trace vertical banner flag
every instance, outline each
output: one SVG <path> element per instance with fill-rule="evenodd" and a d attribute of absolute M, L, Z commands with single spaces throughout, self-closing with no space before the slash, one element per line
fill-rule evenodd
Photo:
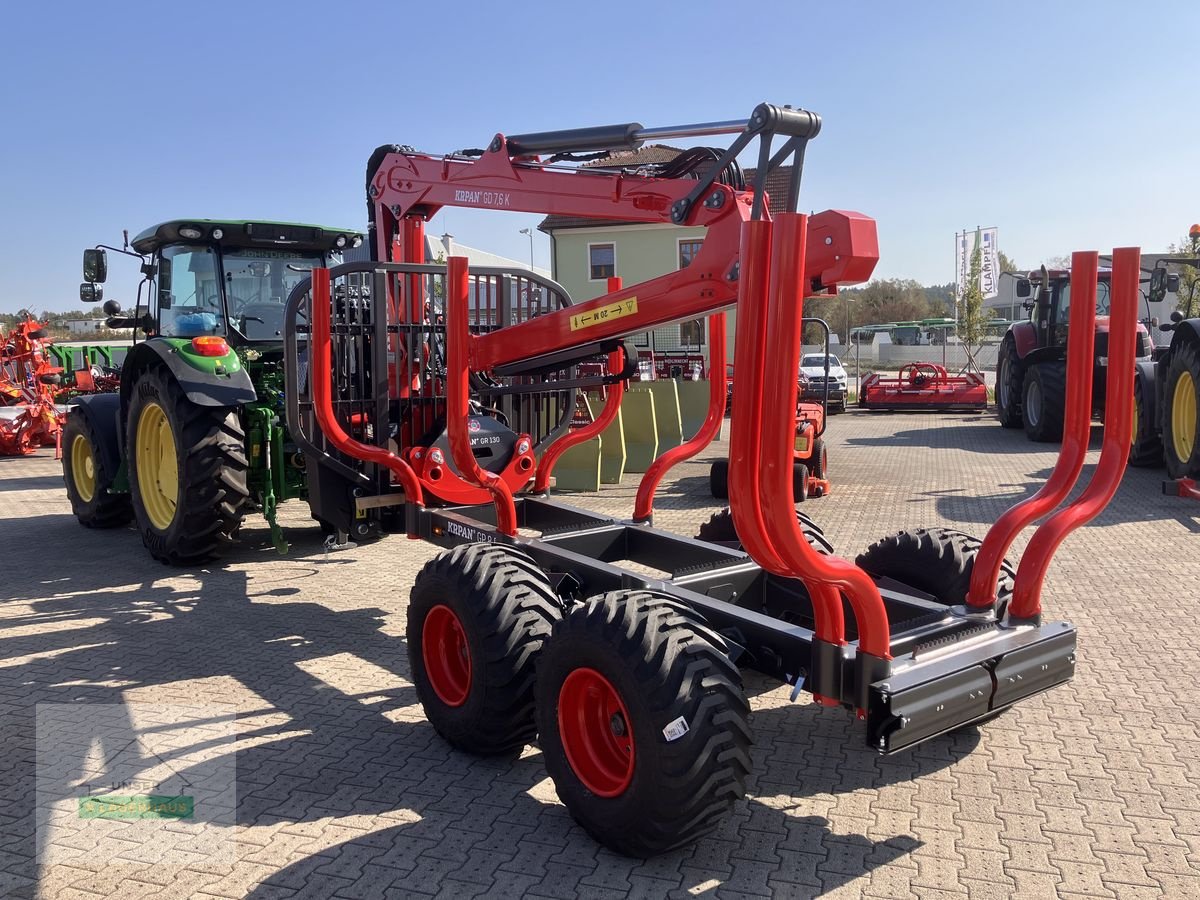
<path fill-rule="evenodd" d="M 980 285 L 983 300 L 994 298 L 998 295 L 998 280 L 1000 272 L 997 238 L 997 228 L 993 227 L 980 230 L 977 234 L 982 242 Z"/>
<path fill-rule="evenodd" d="M 998 280 L 1000 273 L 997 227 L 975 229 L 975 232 L 965 231 L 956 235 L 956 301 L 960 301 L 968 285 L 972 255 L 977 246 L 981 249 L 980 288 L 984 300 L 998 296 Z"/>

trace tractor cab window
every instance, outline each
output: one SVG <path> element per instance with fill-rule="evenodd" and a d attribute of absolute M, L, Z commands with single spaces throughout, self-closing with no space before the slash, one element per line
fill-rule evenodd
<path fill-rule="evenodd" d="M 175 245 L 162 249 L 157 280 L 157 299 L 159 334 L 170 337 L 194 337 L 204 335 L 225 334 L 224 318 L 215 255 L 211 248 Z"/>
<path fill-rule="evenodd" d="M 1055 324 L 1064 326 L 1068 324 L 1069 318 L 1071 295 L 1070 281 L 1064 281 L 1059 289 L 1058 301 L 1055 307 Z M 1110 281 L 1100 280 L 1097 285 L 1096 306 L 1096 315 L 1101 316 L 1106 316 L 1110 314 Z"/>
<path fill-rule="evenodd" d="M 312 268 L 335 264 L 318 254 L 282 250 L 226 249 L 222 258 L 227 303 L 232 327 L 251 341 L 282 341 L 284 308 L 288 295 L 297 284 L 308 278 Z"/>

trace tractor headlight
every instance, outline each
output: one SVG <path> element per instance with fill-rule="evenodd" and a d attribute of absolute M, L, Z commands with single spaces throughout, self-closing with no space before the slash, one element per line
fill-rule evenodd
<path fill-rule="evenodd" d="M 202 232 L 199 228 L 192 226 L 184 226 L 179 228 L 179 234 L 181 238 L 192 240 L 199 240 L 202 236 Z"/>
<path fill-rule="evenodd" d="M 213 240 L 221 240 L 223 237 L 223 230 L 220 228 L 214 228 L 211 232 L 211 236 Z"/>
<path fill-rule="evenodd" d="M 335 240 L 335 245 L 339 250 L 345 247 L 347 243 L 347 239 L 345 235 L 339 235 Z"/>

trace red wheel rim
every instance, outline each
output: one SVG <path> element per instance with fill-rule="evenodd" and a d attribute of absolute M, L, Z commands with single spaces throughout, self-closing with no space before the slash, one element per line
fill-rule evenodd
<path fill-rule="evenodd" d="M 572 770 L 587 789 L 597 796 L 609 798 L 621 795 L 632 781 L 635 762 L 635 743 L 628 712 L 616 690 L 604 675 L 592 668 L 579 668 L 570 673 L 562 685 L 559 696 L 558 725 L 564 750 Z"/>
<path fill-rule="evenodd" d="M 426 617 L 422 631 L 421 643 L 425 670 L 431 685 L 439 699 L 448 706 L 459 707 L 465 702 L 470 689 L 472 672 L 470 655 L 464 630 L 458 616 L 446 605 L 437 605 L 430 610 Z"/>

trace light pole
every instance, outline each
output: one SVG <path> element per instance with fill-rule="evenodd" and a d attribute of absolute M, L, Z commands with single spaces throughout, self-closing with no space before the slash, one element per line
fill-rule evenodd
<path fill-rule="evenodd" d="M 526 235 L 529 237 L 530 249 L 530 267 L 531 273 L 534 269 L 534 256 L 533 233 L 531 228 L 522 228 L 519 232 Z"/>

